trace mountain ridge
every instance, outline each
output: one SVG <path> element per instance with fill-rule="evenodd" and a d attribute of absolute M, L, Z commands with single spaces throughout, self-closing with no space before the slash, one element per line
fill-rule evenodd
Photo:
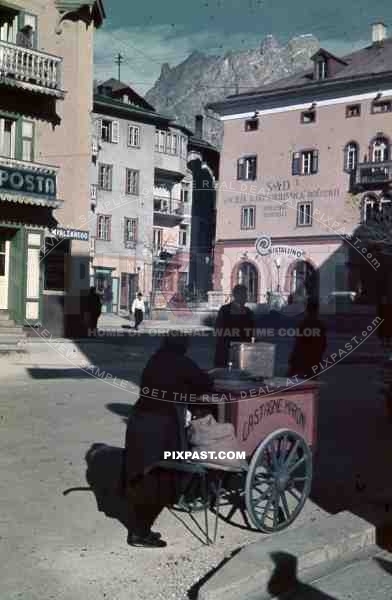
<path fill-rule="evenodd" d="M 274 35 L 265 36 L 258 48 L 238 51 L 232 50 L 221 56 L 206 54 L 199 50 L 195 50 L 179 64 L 172 67 L 166 62 L 162 64 L 160 75 L 154 85 L 146 94 L 146 100 L 154 106 L 157 111 L 170 115 L 183 125 L 194 131 L 195 115 L 204 114 L 204 123 L 203 138 L 221 148 L 223 131 L 222 124 L 209 115 L 204 108 L 206 104 L 220 100 L 228 96 L 262 86 L 307 68 L 311 65 L 310 57 L 320 48 L 319 40 L 311 34 L 305 34 L 293 37 L 285 44 L 280 44 Z"/>

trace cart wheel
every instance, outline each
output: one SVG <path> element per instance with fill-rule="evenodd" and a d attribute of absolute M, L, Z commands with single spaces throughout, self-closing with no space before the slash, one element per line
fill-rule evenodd
<path fill-rule="evenodd" d="M 301 511 L 310 493 L 312 478 L 312 457 L 310 449 L 304 439 L 298 434 L 287 429 L 280 429 L 267 436 L 254 453 L 250 464 L 245 487 L 245 500 L 248 513 L 255 527 L 265 533 L 277 532 L 289 526 L 297 517 Z"/>

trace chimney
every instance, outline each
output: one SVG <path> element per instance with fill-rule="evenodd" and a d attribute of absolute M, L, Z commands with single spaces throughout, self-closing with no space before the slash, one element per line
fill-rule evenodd
<path fill-rule="evenodd" d="M 199 114 L 195 116 L 195 136 L 198 138 L 203 139 L 203 115 Z"/>
<path fill-rule="evenodd" d="M 372 25 L 372 43 L 380 43 L 384 41 L 386 39 L 387 35 L 386 36 L 387 31 L 386 26 L 381 22 L 377 22 Z"/>

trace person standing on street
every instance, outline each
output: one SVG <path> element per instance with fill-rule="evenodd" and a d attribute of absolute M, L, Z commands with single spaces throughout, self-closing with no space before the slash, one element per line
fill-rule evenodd
<path fill-rule="evenodd" d="M 133 302 L 131 308 L 131 312 L 134 318 L 135 324 L 135 330 L 138 330 L 139 325 L 142 323 L 144 317 L 145 309 L 145 305 L 142 294 L 143 293 L 139 292 Z"/>
<path fill-rule="evenodd" d="M 232 293 L 233 299 L 231 303 L 223 305 L 219 310 L 215 326 L 216 344 L 216 348 L 214 364 L 216 368 L 227 366 L 230 358 L 230 346 L 231 342 L 251 342 L 252 337 L 254 337 L 255 321 L 253 313 L 249 308 L 245 306 L 247 299 L 247 287 L 239 284 L 234 287 Z"/>
<path fill-rule="evenodd" d="M 92 334 L 95 335 L 97 331 L 97 323 L 102 311 L 102 304 L 101 299 L 94 286 L 91 286 L 89 292 L 87 299 L 88 319 L 90 329 Z"/>

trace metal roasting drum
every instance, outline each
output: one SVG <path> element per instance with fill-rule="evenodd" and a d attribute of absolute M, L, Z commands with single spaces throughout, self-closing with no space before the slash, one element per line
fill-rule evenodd
<path fill-rule="evenodd" d="M 242 342 L 232 342 L 230 349 L 230 361 L 232 369 L 239 369 L 248 373 L 256 377 L 260 377 L 269 378 L 274 376 L 275 358 L 276 348 L 275 344 L 262 342 L 254 342 L 250 343 Z"/>

